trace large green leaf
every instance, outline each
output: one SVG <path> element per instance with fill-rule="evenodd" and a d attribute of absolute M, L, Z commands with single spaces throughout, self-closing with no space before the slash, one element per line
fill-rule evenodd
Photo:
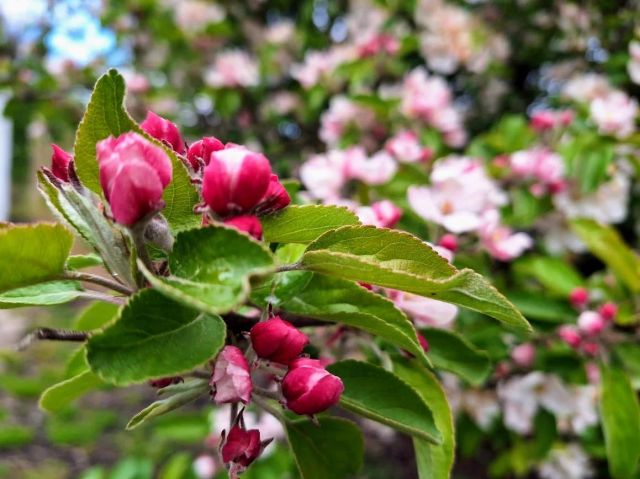
<path fill-rule="evenodd" d="M 75 320 L 74 319 L 73 329 L 81 331 L 92 331 L 103 327 L 117 316 L 119 308 L 117 305 L 103 302 L 94 302 L 79 313 Z"/>
<path fill-rule="evenodd" d="M 507 297 L 522 313 L 526 318 L 549 323 L 563 323 L 570 322 L 575 316 L 575 310 L 564 300 L 547 297 L 544 301 L 540 301 L 540 292 L 534 292 L 519 291 L 507 293 Z"/>
<path fill-rule="evenodd" d="M 431 444 L 424 440 L 416 438 L 413 439 L 419 478 L 424 479 L 449 479 L 454 460 L 455 448 L 454 422 L 450 407 L 443 389 L 434 375 L 415 361 L 410 361 L 399 357 L 394 363 L 394 372 L 402 379 L 417 391 L 417 392 L 429 406 L 433 413 L 436 425 L 442 436 L 442 445 Z"/>
<path fill-rule="evenodd" d="M 186 372 L 204 363 L 215 356 L 225 343 L 226 327 L 222 319 L 218 316 L 201 313 L 174 301 L 153 290 L 144 290 L 133 297 L 121 311 L 118 320 L 106 328 L 102 333 L 93 335 L 89 340 L 87 346 L 87 359 L 92 371 L 108 382 L 119 385 L 140 382 L 153 378 L 175 375 Z"/>
<path fill-rule="evenodd" d="M 173 180 L 165 190 L 163 197 L 166 203 L 166 207 L 163 213 L 174 231 L 179 231 L 196 226 L 199 222 L 199 218 L 193 214 L 193 207 L 198 200 L 197 194 L 182 163 L 171 149 L 146 134 L 129 115 L 124 107 L 125 87 L 124 78 L 113 68 L 98 79 L 85 113 L 77 131 L 74 148 L 74 162 L 79 176 L 85 186 L 97 193 L 101 193 L 98 165 L 96 155 L 96 143 L 110 136 L 118 136 L 131 130 L 142 135 L 164 149 L 171 159 L 173 166 Z"/>
<path fill-rule="evenodd" d="M 234 229 L 221 226 L 210 226 L 205 228 L 187 231 L 179 234 L 169 259 L 171 276 L 158 278 L 142 267 L 144 274 L 154 287 L 167 296 L 189 306 L 211 314 L 225 313 L 245 301 L 250 290 L 249 279 L 251 275 L 267 273 L 274 268 L 274 260 L 268 248 Z"/>
<path fill-rule="evenodd" d="M 301 261 L 303 268 L 343 278 L 401 290 L 463 306 L 489 315 L 515 328 L 530 331 L 531 327 L 519 311 L 482 276 L 469 269 L 457 270 L 423 241 L 407 233 L 367 226 L 346 226 L 326 233 L 310 244 Z"/>
<path fill-rule="evenodd" d="M 556 295 L 566 298 L 574 288 L 583 286 L 583 280 L 579 273 L 569 264 L 565 261 L 559 258 L 540 256 L 530 256 L 516 262 L 514 266 L 517 272 L 525 276 L 530 276 L 534 278 L 546 288 L 550 292 Z"/>
<path fill-rule="evenodd" d="M 5 309 L 28 306 L 45 306 L 65 303 L 73 300 L 82 295 L 83 290 L 80 284 L 75 281 L 58 280 L 12 289 L 0 294 L 0 309 Z"/>
<path fill-rule="evenodd" d="M 615 229 L 609 226 L 598 223 L 592 220 L 585 219 L 571 220 L 571 228 L 587 246 L 590 252 L 596 256 L 602 261 L 634 292 L 640 292 L 640 257 L 625 244 L 623 240 Z"/>
<path fill-rule="evenodd" d="M 287 422 L 286 427 L 288 439 L 301 475 L 302 479 L 344 479 L 357 473 L 362 466 L 364 450 L 362 434 L 355 424 L 345 419 L 326 417 L 318 417 L 319 426 L 308 420 L 300 420 Z"/>
<path fill-rule="evenodd" d="M 337 206 L 314 205 L 294 206 L 286 207 L 279 213 L 261 218 L 264 239 L 268 242 L 295 243 L 308 243 L 314 240 L 323 233 L 342 226 L 360 224 L 357 216 L 346 208 Z"/>
<path fill-rule="evenodd" d="M 62 273 L 73 242 L 72 234 L 60 224 L 46 223 L 38 223 L 27 225 L 16 225 L 10 224 L 0 229 L 0 292 L 54 279 Z"/>
<path fill-rule="evenodd" d="M 355 413 L 392 427 L 398 430 L 432 443 L 441 443 L 441 436 L 435 425 L 433 416 L 427 404 L 413 389 L 391 372 L 369 363 L 350 360 L 333 363 L 327 369 L 342 379 L 345 388 L 340 400 L 341 406 Z"/>
<path fill-rule="evenodd" d="M 268 284 L 264 287 L 255 290 L 253 297 L 260 304 L 265 305 L 269 303 L 278 310 L 313 318 L 344 324 L 366 331 L 412 353 L 428 363 L 428 359 L 418 341 L 415 329 L 412 324 L 402 312 L 395 307 L 391 301 L 352 282 L 315 273 L 294 271 L 277 275 L 275 285 Z"/>
<path fill-rule="evenodd" d="M 92 372 L 87 370 L 71 378 L 56 384 L 45 390 L 41 396 L 39 404 L 41 408 L 48 412 L 57 412 L 62 410 L 83 395 L 104 385 L 104 381 Z"/>
<path fill-rule="evenodd" d="M 487 354 L 479 350 L 457 333 L 437 328 L 429 328 L 421 331 L 429 345 L 429 357 L 436 368 L 443 369 L 458 375 L 473 385 L 479 385 L 485 380 L 491 371 L 491 363 Z"/>
<path fill-rule="evenodd" d="M 625 479 L 634 476 L 640 457 L 640 408 L 637 397 L 626 374 L 621 370 L 602 366 L 601 371 L 601 391 L 600 406 L 610 475 L 616 479 Z"/>

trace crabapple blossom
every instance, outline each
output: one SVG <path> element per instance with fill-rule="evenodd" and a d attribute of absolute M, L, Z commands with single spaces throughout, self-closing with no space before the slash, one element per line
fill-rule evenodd
<path fill-rule="evenodd" d="M 630 57 L 627 66 L 627 71 L 632 82 L 640 86 L 640 41 L 631 41 L 628 48 Z"/>
<path fill-rule="evenodd" d="M 330 150 L 325 154 L 317 154 L 310 157 L 300 168 L 299 175 L 309 194 L 315 199 L 328 200 L 337 200 L 340 196 L 342 189 L 348 181 L 347 165 L 349 158 L 352 154 L 363 154 L 360 149 L 355 147 L 346 151 L 340 150 Z"/>
<path fill-rule="evenodd" d="M 455 253 L 458 248 L 458 239 L 455 235 L 451 234 L 444 234 L 438 242 L 439 246 L 448 250 Z"/>
<path fill-rule="evenodd" d="M 321 140 L 330 146 L 336 146 L 344 134 L 351 128 L 357 128 L 358 130 L 365 131 L 372 128 L 375 122 L 375 117 L 373 111 L 366 107 L 360 105 L 345 96 L 337 96 L 332 98 L 329 109 L 322 114 L 321 119 L 321 126 L 318 134 Z"/>
<path fill-rule="evenodd" d="M 459 310 L 455 305 L 405 292 L 394 290 L 389 290 L 387 294 L 397 307 L 404 312 L 420 326 L 436 327 L 450 330 Z"/>
<path fill-rule="evenodd" d="M 230 465 L 230 479 L 236 479 L 239 473 L 243 471 L 259 456 L 262 450 L 260 431 L 256 429 L 247 430 L 243 428 L 238 424 L 235 424 L 226 436 L 220 450 L 221 455 L 224 463 Z"/>
<path fill-rule="evenodd" d="M 538 110 L 531 115 L 530 127 L 540 132 L 549 130 L 560 127 L 565 127 L 571 124 L 574 118 L 574 113 L 570 110 Z"/>
<path fill-rule="evenodd" d="M 355 155 L 351 156 L 347 164 L 347 170 L 349 178 L 357 179 L 369 185 L 379 185 L 388 182 L 393 176 L 397 170 L 397 164 L 391 156 L 386 151 L 379 151 L 369 158 L 364 155 Z"/>
<path fill-rule="evenodd" d="M 163 118 L 151 111 L 148 111 L 146 118 L 140 125 L 140 126 L 147 134 L 171 147 L 177 154 L 185 154 L 185 143 L 176 125 L 167 119 Z"/>
<path fill-rule="evenodd" d="M 598 310 L 599 315 L 606 321 L 612 321 L 616 317 L 618 312 L 618 308 L 616 304 L 611 302 L 607 302 L 602 304 Z"/>
<path fill-rule="evenodd" d="M 293 326 L 291 323 L 282 319 L 278 316 L 276 316 L 266 321 L 260 322 L 253 326 L 250 331 L 251 342 L 254 350 L 259 357 L 265 359 L 278 363 L 287 365 L 298 356 L 301 354 L 305 346 L 309 341 L 306 335 Z"/>
<path fill-rule="evenodd" d="M 404 163 L 413 163 L 423 161 L 428 161 L 433 157 L 433 152 L 428 148 L 423 147 L 419 141 L 418 136 L 412 131 L 406 130 L 398 133 L 388 140 L 385 145 L 386 150 L 398 161 Z"/>
<path fill-rule="evenodd" d="M 171 161 L 163 149 L 155 145 L 137 133 L 125 133 L 116 138 L 110 137 L 99 142 L 96 146 L 100 177 L 100 182 L 107 201 L 111 207 L 111 212 L 116 222 L 130 227 L 147 215 L 161 208 L 164 204 L 162 197 L 163 192 L 172 179 L 172 166 Z"/>
<path fill-rule="evenodd" d="M 282 392 L 285 399 L 287 408 L 299 415 L 312 415 L 323 411 L 338 403 L 344 387 L 340 378 L 326 371 L 321 361 L 304 358 L 299 358 L 289 363 L 289 369 L 282 382 Z"/>
<path fill-rule="evenodd" d="M 579 347 L 582 341 L 581 335 L 576 327 L 571 325 L 562 325 L 558 330 L 558 335 L 562 341 L 574 349 Z"/>
<path fill-rule="evenodd" d="M 578 318 L 577 322 L 579 330 L 587 335 L 594 336 L 599 334 L 604 329 L 605 325 L 605 320 L 599 313 L 592 311 L 583 311 Z"/>
<path fill-rule="evenodd" d="M 577 308 L 584 308 L 588 304 L 590 296 L 588 290 L 582 287 L 576 287 L 570 292 L 569 296 L 569 300 L 572 305 Z"/>
<path fill-rule="evenodd" d="M 535 360 L 536 352 L 535 346 L 531 343 L 522 343 L 514 348 L 511 352 L 511 359 L 519 366 L 527 368 L 531 366 Z"/>
<path fill-rule="evenodd" d="M 187 158 L 194 170 L 198 171 L 201 167 L 205 166 L 209 163 L 212 153 L 224 149 L 225 145 L 215 137 L 211 136 L 212 137 L 205 137 L 191 144 L 188 149 L 187 154 Z"/>
<path fill-rule="evenodd" d="M 250 87 L 257 86 L 260 80 L 259 69 L 255 60 L 245 51 L 238 49 L 233 49 L 218 53 L 215 58 L 213 64 L 206 70 L 204 79 L 206 84 L 215 88 L 227 88 Z"/>
<path fill-rule="evenodd" d="M 528 235 L 521 232 L 513 233 L 511 229 L 499 224 L 499 215 L 497 210 L 489 210 L 483 216 L 483 223 L 480 227 L 478 232 L 482 244 L 492 257 L 502 261 L 509 261 L 519 256 L 526 250 L 533 246 L 533 239 Z"/>
<path fill-rule="evenodd" d="M 591 117 L 598 127 L 600 133 L 607 135 L 612 135 L 618 138 L 625 138 L 635 131 L 635 121 L 638 114 L 638 105 L 637 101 L 621 91 L 614 91 L 605 96 L 596 98 L 591 102 L 590 109 Z"/>
<path fill-rule="evenodd" d="M 554 188 L 554 185 L 558 185 L 563 181 L 565 171 L 563 159 L 557 154 L 542 148 L 534 148 L 529 150 L 524 150 L 513 153 L 510 157 L 510 166 L 513 173 L 518 177 L 525 179 L 532 179 L 539 182 L 546 187 Z"/>
<path fill-rule="evenodd" d="M 55 177 L 62 181 L 67 182 L 69 181 L 69 166 L 73 161 L 73 156 L 55 144 L 51 145 L 53 151 L 51 158 L 51 171 Z"/>
<path fill-rule="evenodd" d="M 538 467 L 538 471 L 542 479 L 587 479 L 593 477 L 594 471 L 589 461 L 589 457 L 579 444 L 574 443 L 553 448 L 546 458 Z"/>
<path fill-rule="evenodd" d="M 215 389 L 214 400 L 217 404 L 238 402 L 249 403 L 253 389 L 253 385 L 250 373 L 249 365 L 242 351 L 235 346 L 227 345 L 222 350 L 217 357 L 210 383 Z"/>
<path fill-rule="evenodd" d="M 224 225 L 230 226 L 238 230 L 246 233 L 258 240 L 261 240 L 263 231 L 261 223 L 258 217 L 254 215 L 241 215 L 239 216 L 235 216 L 224 221 Z"/>

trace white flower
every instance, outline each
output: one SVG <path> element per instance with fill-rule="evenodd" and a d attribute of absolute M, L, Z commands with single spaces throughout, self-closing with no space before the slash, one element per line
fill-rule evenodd
<path fill-rule="evenodd" d="M 482 218 L 483 222 L 478 231 L 482 244 L 489 254 L 495 258 L 502 261 L 509 261 L 520 256 L 526 250 L 533 246 L 533 241 L 531 237 L 525 233 L 519 232 L 514 234 L 511 229 L 500 224 L 499 212 L 496 210 L 487 210 Z"/>
<path fill-rule="evenodd" d="M 552 450 L 547 458 L 538 468 L 541 479 L 587 479 L 593 476 L 594 472 L 590 464 L 588 455 L 582 449 L 579 445 L 573 443 L 562 447 L 557 447 Z"/>
<path fill-rule="evenodd" d="M 391 179 L 397 170 L 397 164 L 393 158 L 385 151 L 379 151 L 372 156 L 367 158 L 366 156 L 362 155 L 353 156 L 347 164 L 348 173 L 351 178 L 357 179 L 369 185 L 377 185 L 386 183 Z"/>
<path fill-rule="evenodd" d="M 632 41 L 629 45 L 629 51 L 630 57 L 629 61 L 627 65 L 627 70 L 631 80 L 634 83 L 640 85 L 640 41 Z"/>
<path fill-rule="evenodd" d="M 235 49 L 222 52 L 217 55 L 212 66 L 205 73 L 205 83 L 210 86 L 218 88 L 221 87 L 249 87 L 258 85 L 260 79 L 259 74 L 258 66 L 254 59 L 245 51 Z"/>
<path fill-rule="evenodd" d="M 568 81 L 564 86 L 562 92 L 565 97 L 578 102 L 590 102 L 599 97 L 604 96 L 611 92 L 612 88 L 608 80 L 605 76 L 593 73 L 588 73 L 575 76 Z"/>
<path fill-rule="evenodd" d="M 601 134 L 612 135 L 618 138 L 625 138 L 635 131 L 635 120 L 638 113 L 638 105 L 637 101 L 621 91 L 614 91 L 604 96 L 596 98 L 590 103 L 590 113 L 591 117 L 597 125 Z"/>
<path fill-rule="evenodd" d="M 182 0 L 177 2 L 174 8 L 174 15 L 176 23 L 180 29 L 189 34 L 202 31 L 207 25 L 221 22 L 225 19 L 226 13 L 223 8 L 219 5 L 201 0 Z"/>
<path fill-rule="evenodd" d="M 310 194 L 314 199 L 329 200 L 336 199 L 340 197 L 341 190 L 348 180 L 347 171 L 347 154 L 342 150 L 330 150 L 325 154 L 318 154 L 314 155 L 300 167 L 299 175 L 303 183 Z"/>

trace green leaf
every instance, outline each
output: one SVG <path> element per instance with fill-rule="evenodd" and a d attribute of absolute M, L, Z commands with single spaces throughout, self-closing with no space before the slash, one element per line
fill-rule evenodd
<path fill-rule="evenodd" d="M 590 252 L 602 261 L 634 292 L 640 292 L 640 259 L 637 254 L 628 247 L 614 228 L 588 219 L 577 219 L 570 222 L 572 229 L 587 246 Z"/>
<path fill-rule="evenodd" d="M 601 391 L 600 406 L 610 475 L 615 479 L 624 479 L 632 477 L 637 469 L 638 461 L 640 457 L 640 408 L 637 397 L 626 374 L 622 370 L 601 366 Z"/>
<path fill-rule="evenodd" d="M 435 425 L 433 416 L 427 404 L 412 388 L 392 373 L 372 364 L 351 360 L 347 360 L 332 364 L 327 369 L 342 379 L 345 388 L 340 400 L 340 405 L 346 409 L 373 420 L 392 427 L 400 431 L 436 444 L 441 443 L 442 439 L 440 434 Z"/>
<path fill-rule="evenodd" d="M 486 314 L 520 330 L 531 331 L 531 327 L 519 311 L 482 276 L 469 269 L 457 270 L 423 241 L 407 233 L 367 226 L 346 226 L 326 233 L 310 244 L 301 261 L 302 266 L 307 269 L 343 278 L 401 290 L 463 306 Z"/>
<path fill-rule="evenodd" d="M 73 255 L 68 258 L 66 265 L 67 269 L 76 270 L 97 266 L 102 266 L 103 262 L 101 258 L 97 254 L 91 253 L 84 255 Z"/>
<path fill-rule="evenodd" d="M 252 275 L 268 273 L 274 266 L 274 260 L 269 250 L 262 244 L 257 242 L 248 236 L 234 229 L 221 226 L 210 226 L 205 228 L 186 231 L 179 234 L 169 259 L 171 277 L 156 277 L 140 264 L 144 275 L 154 287 L 167 296 L 186 305 L 211 314 L 218 314 L 228 312 L 246 300 L 250 290 L 249 280 Z"/>
<path fill-rule="evenodd" d="M 72 234 L 60 224 L 46 223 L 38 223 L 27 225 L 16 225 L 10 224 L 0 229 L 0 292 L 54 279 L 62 273 L 73 242 Z"/>
<path fill-rule="evenodd" d="M 442 436 L 442 445 L 431 444 L 421 439 L 413 438 L 419 479 L 449 479 L 454 460 L 455 448 L 454 422 L 452 413 L 444 391 L 434 375 L 415 361 L 411 361 L 403 358 L 398 358 L 394 362 L 394 372 L 417 392 L 429 406 L 434 416 L 435 424 Z"/>
<path fill-rule="evenodd" d="M 119 309 L 118 305 L 104 302 L 95 302 L 90 305 L 77 316 L 75 320 L 73 329 L 83 331 L 89 331 L 98 329 L 103 327 L 117 316 Z"/>
<path fill-rule="evenodd" d="M 540 301 L 540 293 L 519 292 L 507 293 L 507 298 L 529 319 L 533 319 L 539 321 L 559 324 L 568 322 L 575 317 L 575 310 L 565 301 L 556 300 L 548 297 L 544 301 Z"/>
<path fill-rule="evenodd" d="M 421 331 L 429 345 L 428 356 L 436 368 L 447 370 L 459 376 L 471 384 L 476 385 L 483 383 L 491 372 L 491 363 L 487 354 L 477 348 L 457 333 L 437 328 L 429 328 Z"/>
<path fill-rule="evenodd" d="M 35 305 L 42 306 L 54 305 L 69 302 L 81 296 L 83 290 L 80 284 L 75 281 L 53 281 L 27 286 L 6 291 L 0 294 L 0 309 L 5 309 Z"/>
<path fill-rule="evenodd" d="M 219 316 L 203 314 L 173 301 L 154 290 L 143 290 L 131 299 L 120 312 L 118 320 L 106 328 L 102 333 L 91 336 L 87 344 L 87 359 L 92 371 L 108 382 L 119 385 L 141 382 L 153 378 L 177 375 L 189 371 L 214 357 L 224 344 L 226 335 L 226 325 Z"/>
<path fill-rule="evenodd" d="M 51 413 L 61 411 L 81 396 L 104 385 L 104 381 L 91 371 L 84 371 L 78 375 L 54 385 L 45 390 L 41 396 L 39 404 L 42 409 Z"/>
<path fill-rule="evenodd" d="M 130 420 L 126 426 L 127 430 L 135 429 L 143 423 L 149 420 L 181 407 L 193 401 L 209 392 L 209 386 L 207 380 L 195 380 L 184 384 L 181 391 L 165 399 L 154 402 L 138 413 Z"/>
<path fill-rule="evenodd" d="M 318 417 L 319 426 L 308 420 L 291 421 L 286 423 L 287 435 L 302 479 L 344 479 L 351 476 L 359 471 L 363 461 L 364 447 L 362 434 L 356 425 L 350 421 L 343 419 L 327 417 Z"/>
<path fill-rule="evenodd" d="M 532 256 L 523 259 L 516 262 L 514 266 L 519 274 L 533 277 L 550 292 L 564 298 L 568 297 L 572 290 L 577 287 L 583 286 L 584 283 L 579 273 L 569 264 L 565 261 L 559 258 L 540 256 Z"/>
<path fill-rule="evenodd" d="M 173 179 L 163 194 L 166 205 L 163 214 L 174 231 L 179 231 L 199 225 L 199 217 L 193 214 L 193 207 L 198 201 L 197 193 L 191 183 L 186 170 L 173 151 L 165 145 L 146 134 L 129 115 L 124 107 L 125 85 L 123 77 L 115 70 L 111 69 L 98 79 L 85 113 L 77 131 L 74 148 L 74 161 L 77 172 L 84 185 L 96 193 L 101 194 L 98 165 L 96 155 L 96 143 L 110 136 L 116 137 L 128 131 L 136 132 L 163 149 L 171 159 L 173 166 Z"/>
<path fill-rule="evenodd" d="M 295 243 L 309 243 L 326 232 L 342 226 L 360 224 L 357 216 L 346 208 L 337 206 L 313 205 L 296 206 L 292 205 L 273 215 L 266 216 L 261 218 L 264 240 L 268 242 Z"/>
<path fill-rule="evenodd" d="M 277 309 L 291 313 L 342 324 L 361 329 L 410 352 L 429 364 L 428 359 L 419 343 L 415 329 L 408 319 L 391 301 L 352 282 L 315 273 L 295 271 L 276 275 L 275 286 L 270 283 L 264 288 L 256 289 L 252 298 L 261 305 L 270 304 Z"/>

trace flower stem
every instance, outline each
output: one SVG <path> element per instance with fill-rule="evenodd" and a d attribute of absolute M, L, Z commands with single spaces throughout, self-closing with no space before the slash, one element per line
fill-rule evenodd
<path fill-rule="evenodd" d="M 62 279 L 76 280 L 96 284 L 102 286 L 126 295 L 131 295 L 135 292 L 125 285 L 116 281 L 101 276 L 83 272 L 75 271 L 65 271 L 62 275 Z"/>

